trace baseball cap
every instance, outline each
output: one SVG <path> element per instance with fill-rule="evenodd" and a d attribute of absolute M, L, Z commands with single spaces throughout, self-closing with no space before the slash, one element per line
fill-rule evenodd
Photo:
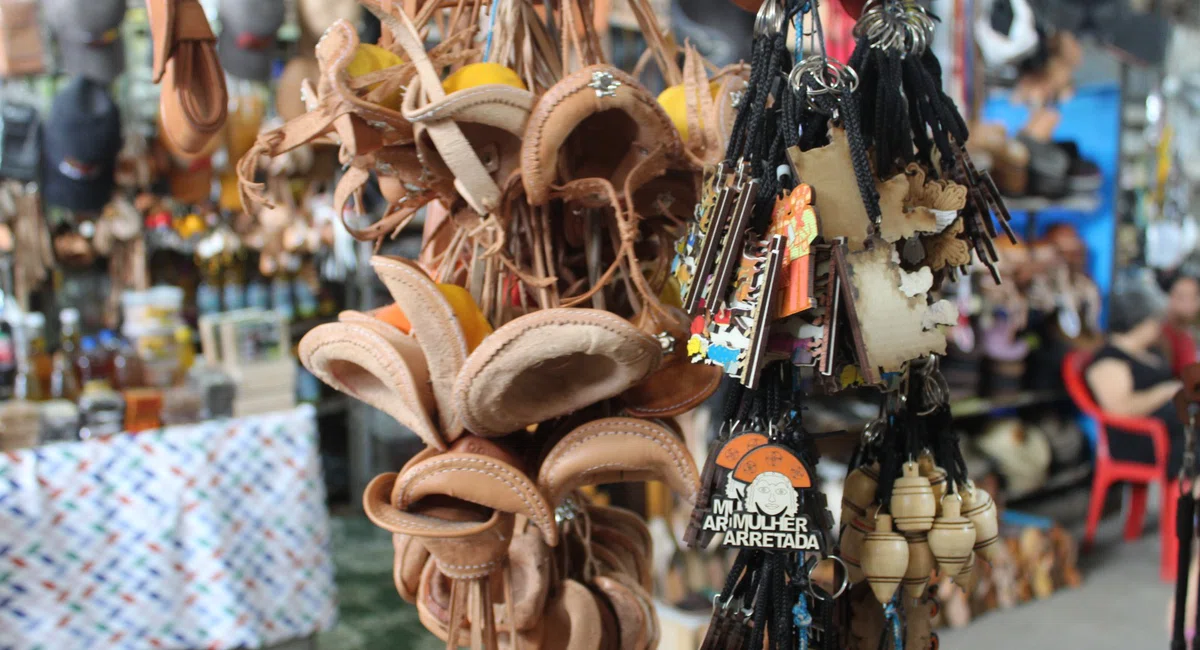
<path fill-rule="evenodd" d="M 85 77 L 105 83 L 110 83 L 125 70 L 125 53 L 119 29 L 126 12 L 126 0 L 44 0 L 44 14 L 58 44 L 63 67 L 69 75 Z"/>
<path fill-rule="evenodd" d="M 77 77 L 69 81 L 55 97 L 43 133 L 43 172 L 44 194 L 48 203 L 77 211 L 93 211 L 102 209 L 109 201 L 113 191 L 116 160 L 122 146 L 121 123 L 118 108 L 103 83 L 82 77 Z"/>
<path fill-rule="evenodd" d="M 276 34 L 283 23 L 285 15 L 284 0 L 220 0 L 218 15 L 222 26 L 218 40 L 218 55 L 223 66 L 229 74 L 242 79 L 265 82 L 270 80 L 272 64 L 278 53 Z"/>

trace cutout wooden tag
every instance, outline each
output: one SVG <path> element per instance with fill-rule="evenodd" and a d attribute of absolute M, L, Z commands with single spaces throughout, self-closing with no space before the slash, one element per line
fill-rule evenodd
<path fill-rule="evenodd" d="M 813 283 L 811 246 L 818 233 L 818 219 L 812 204 L 812 187 L 802 183 L 785 196 L 776 200 L 769 234 L 787 237 L 780 290 L 780 305 L 775 314 L 776 318 L 784 318 L 816 306 L 812 296 Z"/>

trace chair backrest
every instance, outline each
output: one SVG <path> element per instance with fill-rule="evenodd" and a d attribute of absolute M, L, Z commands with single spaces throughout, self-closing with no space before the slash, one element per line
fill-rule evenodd
<path fill-rule="evenodd" d="M 1095 401 L 1086 382 L 1085 371 L 1092 358 L 1091 353 L 1085 350 L 1077 349 L 1067 353 L 1062 363 L 1062 374 L 1068 395 L 1078 408 L 1088 416 L 1099 421 L 1104 416 L 1102 411 Z"/>

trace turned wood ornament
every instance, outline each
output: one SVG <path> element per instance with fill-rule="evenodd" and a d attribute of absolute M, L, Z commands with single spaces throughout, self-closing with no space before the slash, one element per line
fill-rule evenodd
<path fill-rule="evenodd" d="M 977 560 L 976 552 L 972 552 L 967 561 L 962 567 L 957 575 L 954 579 L 955 583 L 960 586 L 968 597 L 973 593 L 978 581 Z"/>
<path fill-rule="evenodd" d="M 844 526 L 851 524 L 855 518 L 865 516 L 869 505 L 875 501 L 879 475 L 879 466 L 877 462 L 870 465 L 858 467 L 849 474 L 844 482 L 840 523 Z"/>
<path fill-rule="evenodd" d="M 848 525 L 843 528 L 839 544 L 841 557 L 846 566 L 848 579 L 852 583 L 861 582 L 864 578 L 861 566 L 861 561 L 863 550 L 863 544 L 868 534 L 875 530 L 875 522 L 878 505 L 869 507 L 866 514 L 853 518 Z"/>
<path fill-rule="evenodd" d="M 995 553 L 999 535 L 998 515 L 996 506 L 990 494 L 984 489 L 969 485 L 963 495 L 962 514 L 973 522 L 976 534 L 974 550 L 984 558 L 990 561 Z"/>
<path fill-rule="evenodd" d="M 893 530 L 891 516 L 887 514 L 879 514 L 876 520 L 875 530 L 869 533 L 863 543 L 861 563 L 863 573 L 874 594 L 881 604 L 889 603 L 899 587 L 907 569 L 909 558 L 908 544 L 901 534 Z"/>
<path fill-rule="evenodd" d="M 937 504 L 929 480 L 919 474 L 918 463 L 910 461 L 903 465 L 902 476 L 896 479 L 892 491 L 890 503 L 890 511 L 897 529 L 904 532 L 924 532 L 931 529 L 937 510 Z"/>
<path fill-rule="evenodd" d="M 936 566 L 936 560 L 929 546 L 927 533 L 922 532 L 904 534 L 909 551 L 908 564 L 902 582 L 905 592 L 910 598 L 918 599 L 923 596 Z"/>
<path fill-rule="evenodd" d="M 942 501 L 942 515 L 936 518 L 932 528 L 928 534 L 928 544 L 934 555 L 943 574 L 950 577 L 956 576 L 970 557 L 975 539 L 975 530 L 972 522 L 961 514 L 961 500 L 957 494 L 947 494 Z"/>
<path fill-rule="evenodd" d="M 937 505 L 938 513 L 940 515 L 941 500 L 945 496 L 947 489 L 947 473 L 943 468 L 936 466 L 933 456 L 929 453 L 925 453 L 920 457 L 918 462 L 920 474 L 928 479 Z"/>

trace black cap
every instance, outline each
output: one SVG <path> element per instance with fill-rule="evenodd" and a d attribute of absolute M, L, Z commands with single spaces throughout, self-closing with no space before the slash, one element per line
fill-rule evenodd
<path fill-rule="evenodd" d="M 44 195 L 48 203 L 77 211 L 99 211 L 110 201 L 113 190 L 116 159 L 122 147 L 121 125 L 118 107 L 103 84 L 84 78 L 75 78 L 63 87 L 55 99 L 43 132 L 44 141 L 43 150 Z"/>

